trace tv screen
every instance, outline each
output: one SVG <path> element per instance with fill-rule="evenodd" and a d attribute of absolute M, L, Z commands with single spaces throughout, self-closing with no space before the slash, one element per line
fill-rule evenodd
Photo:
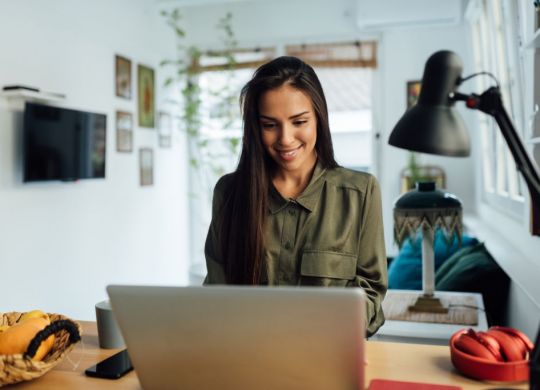
<path fill-rule="evenodd" d="M 26 103 L 23 124 L 24 139 L 23 143 L 24 173 L 23 178 L 25 182 L 36 181 L 57 180 L 70 181 L 79 179 L 100 178 L 105 178 L 106 126 L 106 115 L 56 107 L 33 103 Z"/>

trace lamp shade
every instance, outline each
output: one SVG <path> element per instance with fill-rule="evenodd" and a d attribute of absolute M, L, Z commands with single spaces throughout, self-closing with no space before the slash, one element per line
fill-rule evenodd
<path fill-rule="evenodd" d="M 450 245 L 454 236 L 461 240 L 462 230 L 462 202 L 453 194 L 436 189 L 434 182 L 420 182 L 415 189 L 408 192 L 400 196 L 394 203 L 394 237 L 400 248 L 407 237 L 415 237 L 419 231 L 427 229 L 433 232 L 440 228 L 443 231 L 448 245 Z"/>
<path fill-rule="evenodd" d="M 423 76 L 421 89 L 417 104 L 407 111 L 396 124 L 389 138 L 389 144 L 401 148 L 424 153 L 452 156 L 468 156 L 470 152 L 470 139 L 464 123 L 461 117 L 454 107 L 454 102 L 450 96 L 455 90 L 461 79 L 462 63 L 459 57 L 451 51 L 438 51 L 431 56 L 426 63 Z"/>

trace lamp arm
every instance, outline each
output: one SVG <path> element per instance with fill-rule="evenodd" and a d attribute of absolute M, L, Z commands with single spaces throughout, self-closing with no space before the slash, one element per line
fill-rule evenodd
<path fill-rule="evenodd" d="M 461 100 L 465 101 L 468 108 L 479 110 L 494 117 L 509 148 L 518 169 L 522 174 L 528 187 L 533 202 L 540 205 L 540 177 L 535 165 L 529 156 L 512 122 L 503 105 L 500 91 L 498 87 L 491 87 L 480 95 L 473 94 L 467 95 L 455 92 L 449 97 L 453 100 Z"/>

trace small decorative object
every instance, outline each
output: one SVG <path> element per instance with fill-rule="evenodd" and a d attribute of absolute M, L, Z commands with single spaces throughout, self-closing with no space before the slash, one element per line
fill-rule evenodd
<path fill-rule="evenodd" d="M 153 150 L 150 148 L 140 148 L 139 151 L 140 173 L 140 186 L 149 186 L 153 185 Z"/>
<path fill-rule="evenodd" d="M 155 87 L 154 70 L 139 63 L 138 68 L 138 122 L 139 126 L 149 128 L 155 128 Z"/>
<path fill-rule="evenodd" d="M 414 305 L 408 307 L 410 311 L 437 313 L 447 313 L 448 309 L 442 306 L 439 299 L 434 296 L 435 275 L 434 262 L 434 233 L 438 228 L 443 230 L 448 246 L 452 243 L 455 235 L 461 243 L 462 227 L 462 206 L 458 198 L 452 194 L 436 190 L 434 182 L 419 182 L 415 190 L 410 191 L 400 196 L 394 204 L 394 236 L 397 244 L 401 247 L 406 237 L 416 240 L 420 231 L 422 236 L 423 292 Z"/>
<path fill-rule="evenodd" d="M 121 56 L 117 55 L 115 57 L 115 72 L 116 96 L 128 99 L 131 99 L 132 95 L 131 68 L 131 60 Z"/>
<path fill-rule="evenodd" d="M 37 378 L 45 374 L 63 360 L 80 340 L 81 328 L 79 324 L 60 314 L 47 313 L 51 323 L 36 334 L 30 343 L 25 353 L 10 354 L 0 355 L 0 387 Z M 0 327 L 6 328 L 14 325 L 27 313 L 13 312 L 0 313 Z M 54 344 L 48 353 L 40 360 L 33 359 L 39 352 L 41 343 L 50 338 L 54 333 Z"/>
<path fill-rule="evenodd" d="M 417 182 L 434 181 L 437 188 L 446 188 L 446 176 L 444 171 L 441 167 L 430 165 L 420 165 L 418 159 L 418 154 L 410 151 L 408 158 L 408 165 L 400 171 L 400 193 L 404 193 L 415 188 Z"/>
<path fill-rule="evenodd" d="M 131 113 L 122 111 L 116 111 L 116 148 L 118 152 L 132 152 L 133 140 L 133 117 Z"/>
<path fill-rule="evenodd" d="M 414 81 L 408 81 L 407 84 L 407 91 L 406 96 L 407 106 L 407 110 L 409 109 L 416 104 L 417 101 L 420 94 L 421 86 L 421 80 L 416 80 Z"/>
<path fill-rule="evenodd" d="M 163 148 L 170 148 L 172 144 L 172 126 L 171 117 L 168 113 L 164 112 L 159 112 L 158 119 L 158 130 L 159 146 Z"/>

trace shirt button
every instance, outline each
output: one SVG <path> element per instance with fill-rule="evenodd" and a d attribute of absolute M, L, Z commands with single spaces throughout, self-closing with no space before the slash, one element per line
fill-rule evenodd
<path fill-rule="evenodd" d="M 289 214 L 293 216 L 295 215 L 295 211 L 293 209 L 289 209 Z"/>
<path fill-rule="evenodd" d="M 285 249 L 290 250 L 292 247 L 291 243 L 289 242 L 291 241 L 287 241 L 285 244 Z"/>

